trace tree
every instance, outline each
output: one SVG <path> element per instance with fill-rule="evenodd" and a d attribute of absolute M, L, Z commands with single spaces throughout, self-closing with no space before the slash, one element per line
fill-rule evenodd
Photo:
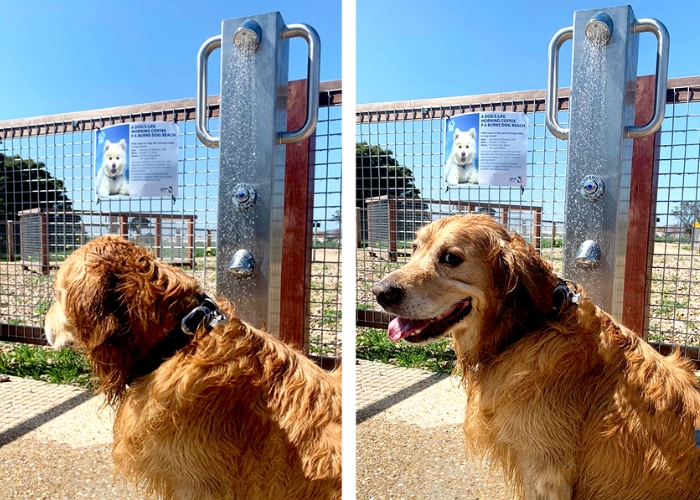
<path fill-rule="evenodd" d="M 476 213 L 488 215 L 492 217 L 496 217 L 497 213 L 496 209 L 492 207 L 477 206 L 475 210 Z"/>
<path fill-rule="evenodd" d="M 419 198 L 419 191 L 414 184 L 415 180 L 410 169 L 399 165 L 398 161 L 394 158 L 391 150 L 385 150 L 378 146 L 370 146 L 364 141 L 356 144 L 356 207 L 364 208 L 366 198 L 388 195 L 397 198 Z"/>
<path fill-rule="evenodd" d="M 10 157 L 0 152 L 0 220 L 17 220 L 19 211 L 42 207 L 64 211 L 72 210 L 71 203 L 67 196 L 63 181 L 55 178 L 47 171 L 44 163 L 22 158 L 17 155 Z"/>
<path fill-rule="evenodd" d="M 129 223 L 129 230 L 135 234 L 140 235 L 143 229 L 147 229 L 151 227 L 151 222 L 149 218 L 143 217 L 132 217 Z"/>
<path fill-rule="evenodd" d="M 679 222 L 685 233 L 690 234 L 695 223 L 700 221 L 700 202 L 696 201 L 685 201 L 680 203 L 680 206 L 674 207 L 670 214 L 678 218 Z"/>

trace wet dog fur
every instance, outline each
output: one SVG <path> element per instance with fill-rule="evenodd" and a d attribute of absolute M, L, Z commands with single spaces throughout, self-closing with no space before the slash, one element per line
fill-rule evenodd
<path fill-rule="evenodd" d="M 468 401 L 464 428 L 468 454 L 501 466 L 515 493 L 521 498 L 549 500 L 578 499 L 614 500 L 700 499 L 700 450 L 694 443 L 694 430 L 700 426 L 700 391 L 689 363 L 676 353 L 668 357 L 661 356 L 643 340 L 592 303 L 580 286 L 575 289 L 583 297 L 578 305 L 570 304 L 557 313 L 553 290 L 561 283 L 549 264 L 517 234 L 511 234 L 486 214 L 447 217 L 418 230 L 411 261 L 376 284 L 373 290 L 386 311 L 399 315 L 390 328 L 391 338 L 423 343 L 447 335 L 452 336 Z"/>
<path fill-rule="evenodd" d="M 191 342 L 150 373 L 131 380 L 129 375 L 146 353 L 170 332 L 178 328 L 182 317 L 201 303 L 204 292 L 193 277 L 154 258 L 149 252 L 117 236 L 104 236 L 89 243 L 71 254 L 59 269 L 55 283 L 57 298 L 45 318 L 47 340 L 55 347 L 74 346 L 84 351 L 98 380 L 98 389 L 117 409 L 114 427 L 113 456 L 117 471 L 159 498 L 182 500 L 223 499 L 341 499 L 341 371 L 326 372 L 303 355 L 264 332 L 254 328 L 235 317 L 233 304 L 219 298 L 218 306 L 230 316 L 230 324 L 218 325 L 208 332 L 201 326 Z"/>

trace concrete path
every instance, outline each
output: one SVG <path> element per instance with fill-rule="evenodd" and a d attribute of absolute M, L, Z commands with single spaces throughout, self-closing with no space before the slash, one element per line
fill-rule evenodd
<path fill-rule="evenodd" d="M 399 368 L 375 362 L 359 361 L 357 367 L 357 500 L 404 499 L 449 500 L 456 499 L 474 499 L 493 500 L 510 498 L 498 472 L 490 475 L 478 464 L 465 460 L 464 438 L 461 427 L 464 417 L 466 397 L 458 379 L 421 370 Z"/>
<path fill-rule="evenodd" d="M 465 396 L 456 379 L 419 370 L 398 368 L 378 363 L 360 361 L 357 367 L 357 499 L 422 499 L 431 500 L 454 499 L 507 499 L 504 486 L 498 475 L 490 476 L 476 464 L 466 461 L 461 426 L 463 420 Z M 113 478 L 111 448 L 112 410 L 101 408 L 101 400 L 80 389 L 10 376 L 10 381 L 0 384 L 0 500 L 31 499 L 68 499 L 139 500 L 143 498 L 131 486 Z"/>
<path fill-rule="evenodd" d="M 111 455 L 112 412 L 108 409 L 100 410 L 101 400 L 78 388 L 13 377 L 0 385 L 0 500 L 30 499 L 35 500 L 71 500 L 88 498 L 110 500 L 134 500 L 143 498 L 129 485 L 113 481 L 113 465 Z"/>

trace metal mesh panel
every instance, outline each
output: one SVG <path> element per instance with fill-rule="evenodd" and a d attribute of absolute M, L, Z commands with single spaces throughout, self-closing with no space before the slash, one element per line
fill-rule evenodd
<path fill-rule="evenodd" d="M 179 195 L 177 199 L 145 197 L 95 200 L 93 181 L 94 130 L 117 123 L 149 121 L 173 121 L 173 117 L 189 113 L 183 109 L 167 109 L 67 122 L 44 123 L 22 127 L 0 128 L 1 150 L 0 164 L 6 180 L 14 177 L 15 182 L 0 183 L 0 197 L 11 202 L 6 205 L 6 219 L 22 227 L 19 239 L 20 255 L 4 245 L 0 274 L 1 295 L 0 322 L 7 325 L 18 325 L 35 328 L 16 331 L 20 341 L 25 334 L 29 341 L 37 341 L 37 327 L 42 327 L 44 315 L 53 299 L 53 272 L 74 249 L 93 238 L 106 234 L 121 234 L 151 249 L 167 263 L 187 266 L 187 271 L 198 279 L 208 293 L 215 292 L 215 249 L 217 181 L 217 151 L 204 147 L 196 140 L 193 121 L 181 121 L 178 143 L 179 165 Z M 210 127 L 218 128 L 218 119 L 213 119 Z M 32 207 L 29 214 L 16 209 Z"/>
<path fill-rule="evenodd" d="M 180 266 L 200 282 L 208 294 L 215 295 L 217 231 L 218 150 L 203 146 L 195 135 L 193 100 L 186 100 L 183 107 L 160 103 L 120 108 L 108 116 L 100 116 L 99 111 L 74 114 L 75 118 L 65 121 L 22 120 L 0 123 L 0 201 L 2 225 L 0 232 L 0 337 L 27 342 L 41 342 L 43 319 L 54 297 L 52 286 L 56 267 L 78 246 L 103 234 L 120 234 L 150 249 L 165 262 Z M 340 270 L 339 266 L 340 156 L 340 122 L 339 89 L 320 96 L 327 107 L 320 108 L 315 152 L 316 170 L 314 218 L 320 225 L 314 244 L 311 289 L 311 352 L 340 356 Z M 144 121 L 178 121 L 180 129 L 178 143 L 178 196 L 175 200 L 168 198 L 112 198 L 96 201 L 94 191 L 94 130 L 115 124 Z M 211 105 L 209 111 L 209 129 L 215 136 L 219 130 L 218 105 Z"/>
<path fill-rule="evenodd" d="M 520 100 L 506 100 L 514 94 L 499 94 L 501 101 L 488 103 L 476 102 L 470 97 L 425 101 L 405 108 L 401 103 L 360 106 L 356 117 L 357 125 L 358 186 L 371 186 L 370 195 L 358 189 L 357 203 L 358 211 L 358 325 L 379 326 L 386 323 L 387 316 L 380 314 L 370 290 L 373 283 L 407 260 L 406 252 L 401 252 L 402 242 L 411 240 L 409 227 L 400 237 L 398 221 L 419 219 L 418 211 L 428 214 L 431 220 L 461 212 L 487 212 L 539 248 L 543 257 L 553 263 L 555 272 L 561 273 L 562 246 L 565 239 L 564 212 L 566 181 L 566 142 L 554 138 L 544 126 L 543 96 Z M 647 313 L 649 341 L 681 345 L 687 356 L 700 360 L 700 147 L 700 78 L 686 78 L 668 92 L 665 118 L 657 143 L 659 163 L 655 240 L 653 262 L 646 272 L 652 286 Z M 529 115 L 527 185 L 523 190 L 511 188 L 478 186 L 441 191 L 444 116 L 483 110 L 524 111 Z M 366 199 L 384 195 L 397 200 L 396 231 L 397 262 L 371 251 L 368 235 L 373 225 L 384 226 L 383 238 L 387 247 L 393 244 L 389 229 L 391 212 L 382 219 L 372 214 Z M 565 127 L 568 117 L 568 101 L 560 96 L 558 121 Z M 402 177 L 412 179 L 413 191 L 398 181 Z M 409 197 L 413 204 L 398 208 Z M 384 183 L 376 181 L 373 176 L 386 178 Z"/>
<path fill-rule="evenodd" d="M 314 230 L 310 301 L 311 310 L 310 325 L 309 352 L 313 354 L 339 358 L 341 354 L 341 268 L 340 264 L 341 242 L 340 226 L 341 218 L 341 120 L 342 106 L 331 106 L 320 109 L 316 133 L 314 157 L 315 161 L 314 194 Z"/>
<path fill-rule="evenodd" d="M 21 251 L 21 258 L 23 262 L 30 263 L 40 263 L 42 251 L 40 233 L 42 227 L 39 213 L 27 213 L 22 216 L 20 220 L 20 238 L 22 242 Z"/>
<path fill-rule="evenodd" d="M 686 355 L 699 360 L 697 348 L 700 344 L 700 223 L 699 178 L 700 144 L 700 105 L 698 92 L 700 85 L 674 88 L 674 102 L 667 103 L 665 117 L 657 143 L 659 163 L 657 202 L 657 212 L 651 281 L 651 295 L 648 313 L 648 337 L 650 341 L 694 347 L 685 351 Z"/>
<path fill-rule="evenodd" d="M 357 170 L 358 256 L 357 297 L 359 326 L 378 326 L 387 319 L 381 316 L 370 287 L 387 273 L 403 264 L 410 254 L 410 245 L 419 227 L 437 219 L 457 213 L 480 212 L 489 214 L 520 234 L 539 249 L 544 258 L 552 262 L 559 273 L 561 269 L 563 241 L 565 237 L 564 218 L 564 199 L 566 164 L 566 143 L 553 137 L 544 126 L 543 97 L 534 96 L 524 100 L 476 104 L 466 97 L 461 104 L 459 98 L 451 99 L 450 105 L 434 105 L 429 101 L 421 102 L 422 106 L 408 108 L 383 104 L 380 111 L 367 106 L 359 106 L 357 116 Z M 528 113 L 528 175 L 526 188 L 474 186 L 444 189 L 443 176 L 444 118 L 468 112 L 485 111 L 524 111 Z M 567 113 L 562 110 L 558 121 L 566 123 Z M 564 99 L 559 107 L 566 108 Z"/>

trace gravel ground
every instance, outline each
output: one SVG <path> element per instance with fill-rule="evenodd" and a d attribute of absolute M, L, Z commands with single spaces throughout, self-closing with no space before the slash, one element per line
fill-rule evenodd
<path fill-rule="evenodd" d="M 9 376 L 9 382 L 0 383 L 0 467 L 2 471 L 0 478 L 0 500 L 68 500 L 88 498 L 107 500 L 139 500 L 144 498 L 130 485 L 114 480 L 111 447 L 112 411 L 102 408 L 100 399 L 76 388 Z"/>
<path fill-rule="evenodd" d="M 405 369 L 368 361 L 357 361 L 357 500 L 422 499 L 438 500 L 459 499 L 502 500 L 510 498 L 499 472 L 490 473 L 479 464 L 466 460 L 461 424 L 464 418 L 465 396 L 457 378 L 415 369 Z"/>

